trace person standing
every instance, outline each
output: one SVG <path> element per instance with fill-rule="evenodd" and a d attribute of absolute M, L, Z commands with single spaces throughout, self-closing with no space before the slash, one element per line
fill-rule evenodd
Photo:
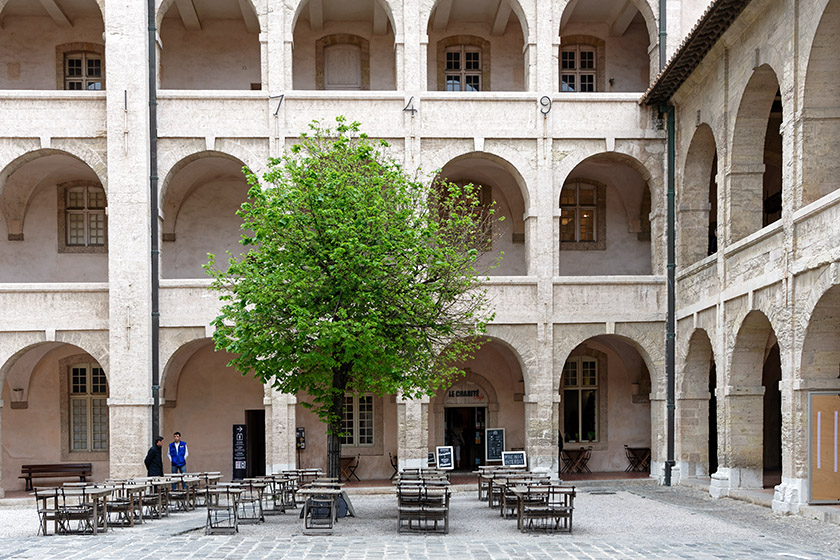
<path fill-rule="evenodd" d="M 162 436 L 157 436 L 154 443 L 147 453 L 144 463 L 147 469 L 147 477 L 163 476 L 162 453 L 162 443 L 164 439 Z"/>
<path fill-rule="evenodd" d="M 171 464 L 171 473 L 186 473 L 186 460 L 189 454 L 186 442 L 182 441 L 180 432 L 175 432 L 173 436 L 174 440 L 173 442 L 169 444 L 169 457 Z"/>

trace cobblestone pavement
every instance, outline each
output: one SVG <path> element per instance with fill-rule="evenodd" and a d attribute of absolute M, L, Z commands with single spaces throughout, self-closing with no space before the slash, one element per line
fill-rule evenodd
<path fill-rule="evenodd" d="M 573 534 L 534 535 L 518 533 L 515 520 L 501 519 L 498 512 L 477 501 L 475 492 L 461 489 L 453 494 L 451 505 L 451 531 L 449 535 L 396 535 L 396 498 L 392 495 L 351 495 L 358 517 L 339 520 L 332 536 L 303 536 L 298 511 L 267 517 L 265 524 L 241 526 L 239 534 L 228 536 L 204 536 L 204 512 L 183 513 L 132 528 L 115 529 L 99 536 L 36 536 L 37 522 L 34 505 L 5 506 L 0 509 L 0 537 L 0 559 L 13 558 L 135 559 L 188 558 L 236 559 L 266 558 L 360 560 L 386 557 L 390 560 L 485 559 L 628 559 L 649 558 L 699 560 L 714 559 L 801 559 L 816 560 L 840 558 L 840 530 L 838 526 L 796 516 L 778 517 L 766 508 L 728 499 L 712 500 L 703 492 L 687 488 L 665 488 L 647 484 L 606 483 L 578 489 Z"/>

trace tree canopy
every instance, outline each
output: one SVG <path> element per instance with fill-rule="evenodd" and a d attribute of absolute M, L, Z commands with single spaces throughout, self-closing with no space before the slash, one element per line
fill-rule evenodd
<path fill-rule="evenodd" d="M 262 180 L 247 170 L 249 199 L 238 212 L 243 220 L 241 242 L 248 251 L 237 257 L 230 255 L 227 269 L 217 266 L 213 254 L 207 269 L 224 305 L 213 323 L 215 347 L 235 355 L 229 364 L 286 393 L 306 392 L 312 400 L 305 403 L 329 426 L 330 476 L 335 476 L 332 456 L 338 441 L 345 393 L 401 394 L 410 397 L 434 393 L 459 373 L 457 365 L 476 351 L 492 315 L 476 262 L 490 243 L 488 224 L 494 209 L 480 201 L 478 186 L 453 184 L 439 178 L 411 176 L 387 153 L 388 145 L 359 133 L 360 125 L 338 117 L 335 128 L 326 128 L 316 121 L 283 158 L 271 160 Z"/>

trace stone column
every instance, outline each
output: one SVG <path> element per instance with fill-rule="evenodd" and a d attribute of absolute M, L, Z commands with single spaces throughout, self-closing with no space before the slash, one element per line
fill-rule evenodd
<path fill-rule="evenodd" d="M 678 393 L 676 397 L 677 404 L 676 409 L 675 435 L 676 455 L 676 472 L 678 476 L 673 476 L 674 482 L 678 483 L 684 480 L 708 475 L 709 461 L 708 443 L 709 439 L 708 422 L 710 394 L 708 392 L 697 394 L 686 394 Z"/>
<path fill-rule="evenodd" d="M 149 179 L 150 172 L 148 75 L 148 33 L 146 3 L 107 0 L 105 13 L 106 74 L 108 179 L 106 187 L 108 211 L 109 291 L 109 367 L 110 473 L 114 478 L 144 474 L 142 459 L 151 443 L 151 229 Z"/>
<path fill-rule="evenodd" d="M 734 488 L 763 488 L 763 398 L 765 390 L 763 386 L 751 387 L 738 387 L 726 386 L 721 393 L 724 412 L 722 433 L 725 437 L 718 442 L 723 448 L 722 460 L 717 473 L 712 474 L 710 492 L 713 497 L 727 496 Z"/>
<path fill-rule="evenodd" d="M 297 468 L 296 431 L 296 409 L 297 401 L 296 396 L 278 391 L 266 385 L 266 395 L 264 401 L 266 412 L 265 416 L 266 422 L 265 430 L 266 436 L 266 473 L 272 473 Z"/>
<path fill-rule="evenodd" d="M 408 399 L 400 395 L 396 395 L 398 432 L 397 438 L 398 444 L 397 452 L 400 469 L 411 468 L 421 468 L 427 466 L 428 440 L 428 419 L 429 397 L 425 396 L 418 399 Z"/>

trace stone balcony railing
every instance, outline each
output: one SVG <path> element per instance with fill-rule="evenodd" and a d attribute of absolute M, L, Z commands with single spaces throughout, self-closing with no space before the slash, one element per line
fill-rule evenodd
<path fill-rule="evenodd" d="M 835 226 L 840 220 L 840 189 L 794 212 L 792 220 L 793 234 L 792 239 L 793 247 L 786 247 L 784 223 L 780 220 L 723 249 L 723 263 L 716 253 L 679 271 L 677 277 L 677 317 L 681 318 L 715 305 L 720 297 L 725 301 L 780 281 L 788 274 L 795 275 L 840 260 L 840 236 Z M 719 273 L 719 266 L 723 266 L 724 274 Z"/>
<path fill-rule="evenodd" d="M 81 138 L 104 137 L 106 129 L 106 93 L 102 91 L 11 90 L 0 90 L 0 136 L 11 138 Z"/>

